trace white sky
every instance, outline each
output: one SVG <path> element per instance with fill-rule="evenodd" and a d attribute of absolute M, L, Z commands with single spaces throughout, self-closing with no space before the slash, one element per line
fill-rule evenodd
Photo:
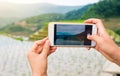
<path fill-rule="evenodd" d="M 0 2 L 4 2 L 17 3 L 22 3 L 26 4 L 27 2 L 27 4 L 32 3 L 50 3 L 58 5 L 84 5 L 92 3 L 95 3 L 99 1 L 100 0 L 0 0 Z"/>

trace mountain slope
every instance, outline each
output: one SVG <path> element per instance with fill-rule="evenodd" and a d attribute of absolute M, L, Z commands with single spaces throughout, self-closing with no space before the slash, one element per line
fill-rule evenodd
<path fill-rule="evenodd" d="M 45 3 L 30 4 L 19 4 L 5 3 L 0 3 L 0 17 L 18 17 L 22 18 L 38 15 L 48 13 L 62 13 L 62 14 L 67 12 L 73 10 L 80 8 L 82 6 L 64 6 L 56 5 Z"/>
<path fill-rule="evenodd" d="M 6 17 L 8 18 L 4 17 L 2 18 L 1 16 L 0 19 L 0 28 L 1 28 L 7 25 L 8 24 L 12 24 L 10 23 L 18 21 L 22 18 L 10 17 Z"/>
<path fill-rule="evenodd" d="M 96 14 L 95 9 L 94 10 L 92 9 L 91 11 L 91 8 L 96 8 L 93 6 L 97 5 L 96 3 L 95 5 L 89 6 L 88 5 L 86 9 L 86 6 L 77 10 L 74 10 L 69 12 L 65 14 L 58 14 L 54 13 L 50 14 L 44 14 L 28 18 L 22 20 L 17 23 L 12 24 L 13 29 L 15 27 L 13 26 L 20 25 L 22 27 L 26 28 L 23 30 L 22 28 L 21 27 L 22 31 L 20 33 L 28 33 L 25 31 L 24 30 L 27 30 L 29 31 L 29 34 L 27 35 L 30 35 L 30 39 L 41 39 L 47 36 L 47 25 L 48 27 L 47 23 L 53 21 L 64 21 L 64 23 L 67 19 L 67 22 L 79 22 L 78 20 L 82 19 L 79 17 L 82 17 L 84 19 L 94 17 L 98 17 L 102 18 L 104 17 L 98 14 Z M 105 27 L 109 28 L 107 29 L 111 29 L 114 31 L 107 31 L 111 34 L 109 35 L 113 35 L 115 39 L 113 40 L 116 40 L 118 43 L 119 38 L 120 40 L 118 33 L 119 35 L 120 29 L 119 30 L 120 26 L 119 28 L 120 24 L 120 20 L 119 16 L 118 18 L 114 17 L 116 18 L 107 18 L 103 19 L 103 21 L 105 25 Z M 34 31 L 35 33 L 31 35 L 30 34 L 33 33 Z M 69 14 L 68 17 L 67 16 L 66 18 L 67 14 Z M 3 31 L 6 29 L 2 29 Z M 118 34 L 114 33 L 117 32 Z M 18 34 L 19 32 L 17 30 Z M 116 16 L 118 16 L 117 14 Z M 9 30 L 11 30 L 10 28 Z M 38 29 L 39 31 L 37 31 Z M 35 32 L 36 30 L 37 32 Z"/>
<path fill-rule="evenodd" d="M 71 11 L 66 13 L 64 19 L 71 20 L 73 20 L 80 19 L 82 15 L 86 12 L 86 10 L 90 9 L 88 8 L 92 6 L 92 4 L 88 4 L 90 5 L 87 5 L 83 7 L 76 10 Z"/>
<path fill-rule="evenodd" d="M 55 13 L 63 14 L 72 10 L 75 10 L 80 8 L 83 6 L 64 6 L 56 5 L 45 3 L 28 4 L 18 4 L 6 3 L 0 2 L 0 28 L 6 25 L 19 20 L 25 18 L 35 16 L 42 14 Z"/>
<path fill-rule="evenodd" d="M 10 34 L 19 35 L 19 34 L 28 36 L 32 33 L 33 33 L 38 30 L 42 28 L 46 23 L 54 21 L 58 21 L 63 20 L 63 17 L 65 17 L 61 14 L 51 13 L 53 14 L 45 14 L 41 15 L 28 18 L 22 20 L 17 22 L 15 22 L 4 27 L 0 29 L 0 32 L 9 33 Z"/>
<path fill-rule="evenodd" d="M 94 17 L 101 18 L 107 18 L 116 17 L 120 17 L 120 13 L 119 15 L 120 11 L 120 1 L 118 0 L 100 0 L 100 2 L 96 3 L 85 12 L 82 18 L 85 19 L 93 17 L 92 18 Z"/>

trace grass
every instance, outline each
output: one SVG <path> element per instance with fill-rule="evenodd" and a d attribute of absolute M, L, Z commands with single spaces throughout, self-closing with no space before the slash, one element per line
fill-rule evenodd
<path fill-rule="evenodd" d="M 117 30 L 115 29 L 120 28 L 120 18 L 112 18 L 108 19 L 104 19 L 103 22 L 106 28 L 108 28 L 112 30 Z"/>
<path fill-rule="evenodd" d="M 24 41 L 24 39 L 23 38 L 19 36 L 20 37 L 9 34 L 2 32 L 0 32 L 0 35 L 7 36 L 19 41 Z"/>

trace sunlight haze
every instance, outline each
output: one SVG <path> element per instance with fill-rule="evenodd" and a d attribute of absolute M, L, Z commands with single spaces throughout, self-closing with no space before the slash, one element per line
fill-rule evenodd
<path fill-rule="evenodd" d="M 80 5 L 86 5 L 91 3 L 95 3 L 99 1 L 100 0 L 0 0 L 0 2 L 5 2 L 14 3 L 27 4 L 40 3 L 49 3 L 59 5 L 73 5 L 71 6 Z"/>

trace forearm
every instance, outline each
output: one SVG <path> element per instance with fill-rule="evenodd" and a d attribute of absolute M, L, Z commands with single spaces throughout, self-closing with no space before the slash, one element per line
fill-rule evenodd
<path fill-rule="evenodd" d="M 41 72 L 39 69 L 37 70 L 32 71 L 32 76 L 47 76 L 47 71 L 42 71 L 44 70 L 43 68 Z"/>
<path fill-rule="evenodd" d="M 115 63 L 120 66 L 120 48 L 118 46 L 113 54 L 113 56 L 112 56 L 114 60 L 114 64 Z"/>
<path fill-rule="evenodd" d="M 33 73 L 32 76 L 47 76 L 47 74 L 46 74 L 38 73 L 40 74 L 36 73 Z"/>

